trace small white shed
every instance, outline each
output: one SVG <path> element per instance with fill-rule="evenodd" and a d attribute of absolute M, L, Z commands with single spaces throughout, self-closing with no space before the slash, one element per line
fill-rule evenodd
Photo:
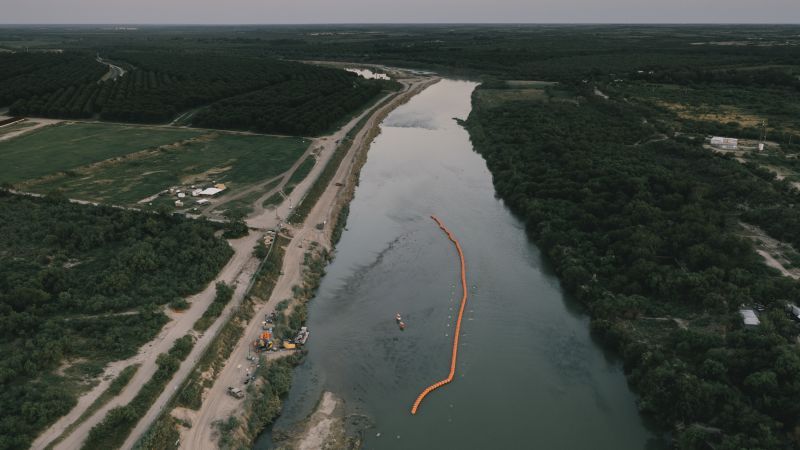
<path fill-rule="evenodd" d="M 711 145 L 722 149 L 733 150 L 738 149 L 738 139 L 734 138 L 722 137 L 718 137 L 716 136 L 711 138 Z"/>
<path fill-rule="evenodd" d="M 747 328 L 752 328 L 756 327 L 760 325 L 760 321 L 757 316 L 755 312 L 751 309 L 743 309 L 739 311 L 739 312 L 742 317 L 744 326 Z"/>

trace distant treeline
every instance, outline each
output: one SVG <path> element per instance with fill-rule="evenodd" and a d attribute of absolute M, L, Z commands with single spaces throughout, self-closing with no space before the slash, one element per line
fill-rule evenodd
<path fill-rule="evenodd" d="M 0 236 L 0 351 L 3 356 L 0 360 L 0 449 L 21 449 L 29 447 L 32 440 L 42 429 L 67 412 L 76 402 L 76 381 L 86 376 L 96 377 L 108 361 L 130 357 L 160 330 L 167 319 L 160 308 L 175 298 L 186 296 L 203 288 L 220 270 L 232 253 L 227 243 L 214 237 L 215 227 L 207 222 L 110 208 L 79 205 L 56 199 L 40 199 L 12 195 L 0 190 L 0 214 L 3 231 Z M 62 377 L 53 372 L 66 360 L 77 361 Z"/>
<path fill-rule="evenodd" d="M 38 96 L 44 96 L 71 87 L 96 82 L 107 72 L 107 67 L 99 63 L 89 54 L 84 52 L 46 53 L 0 53 L 0 106 L 7 106 L 21 99 L 26 99 Z"/>
<path fill-rule="evenodd" d="M 0 71 L 0 104 L 11 104 L 10 114 L 73 119 L 98 117 L 103 120 L 144 123 L 163 123 L 173 119 L 181 112 L 202 106 L 213 105 L 211 109 L 197 116 L 198 123 L 210 127 L 248 129 L 268 132 L 312 135 L 323 131 L 369 101 L 388 83 L 360 78 L 353 74 L 340 70 L 262 57 L 159 51 L 115 51 L 109 55 L 113 61 L 124 61 L 130 72 L 115 80 L 99 81 L 107 68 L 85 54 L 24 54 L 0 55 L 0 66 L 18 68 Z M 50 73 L 47 58 L 63 60 L 64 69 Z M 24 70 L 33 71 L 27 76 L 13 75 Z M 66 70 L 74 66 L 84 69 L 78 72 Z M 18 89 L 29 84 L 31 89 Z"/>
<path fill-rule="evenodd" d="M 239 129 L 263 132 L 302 135 L 317 135 L 329 130 L 345 117 L 363 107 L 380 93 L 384 84 L 375 80 L 366 80 L 343 71 L 331 76 L 327 76 L 314 81 L 306 79 L 289 81 L 250 93 L 220 101 L 201 111 L 193 119 L 193 125 L 210 128 Z"/>

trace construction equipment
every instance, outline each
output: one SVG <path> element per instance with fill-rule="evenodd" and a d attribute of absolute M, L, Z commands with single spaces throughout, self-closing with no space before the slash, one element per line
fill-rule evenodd
<path fill-rule="evenodd" d="M 295 343 L 298 344 L 304 345 L 306 342 L 308 338 L 310 333 L 307 328 L 308 327 L 303 326 L 298 333 L 294 340 Z"/>
<path fill-rule="evenodd" d="M 253 344 L 254 350 L 257 352 L 268 351 L 273 348 L 273 341 L 268 337 L 264 339 L 264 335 L 271 335 L 267 332 L 262 333 L 261 337 L 255 340 Z"/>

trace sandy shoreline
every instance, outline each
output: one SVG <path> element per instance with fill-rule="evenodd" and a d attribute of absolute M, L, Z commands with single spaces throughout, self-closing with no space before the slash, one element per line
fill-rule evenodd
<path fill-rule="evenodd" d="M 344 401 L 327 390 L 322 396 L 314 412 L 303 421 L 298 424 L 291 430 L 287 432 L 287 438 L 275 443 L 275 449 L 317 450 L 319 449 L 334 450 L 354 448 L 354 442 L 346 436 L 344 420 Z"/>

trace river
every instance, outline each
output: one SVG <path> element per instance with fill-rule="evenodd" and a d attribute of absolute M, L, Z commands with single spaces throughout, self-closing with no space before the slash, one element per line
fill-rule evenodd
<path fill-rule="evenodd" d="M 310 414 L 324 389 L 344 398 L 347 412 L 367 416 L 374 425 L 365 432 L 365 449 L 519 449 L 628 449 L 661 448 L 660 440 L 648 430 L 636 407 L 619 362 L 608 356 L 590 336 L 588 317 L 564 293 L 535 246 L 527 240 L 522 224 L 495 195 L 490 174 L 482 157 L 473 150 L 467 133 L 453 118 L 467 119 L 473 82 L 442 80 L 388 115 L 363 167 L 345 231 L 315 299 L 310 303 L 308 357 L 296 370 L 293 386 L 275 430 L 285 429 Z M 409 407 L 423 388 L 448 375 L 453 327 L 460 297 L 458 256 L 454 247 L 429 215 L 436 214 L 461 242 L 465 254 L 470 295 L 463 323 L 458 365 L 454 382 L 430 394 L 413 417 Z M 401 312 L 408 328 L 400 332 L 393 316 Z M 257 449 L 270 448 L 267 432 L 256 444 Z"/>

